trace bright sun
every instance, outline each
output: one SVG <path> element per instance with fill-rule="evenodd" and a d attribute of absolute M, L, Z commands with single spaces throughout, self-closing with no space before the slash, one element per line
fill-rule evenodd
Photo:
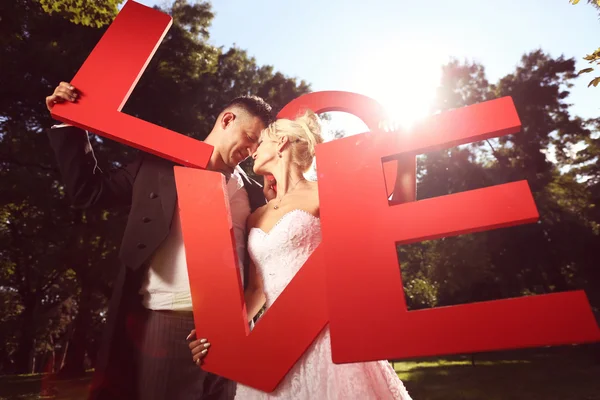
<path fill-rule="evenodd" d="M 393 54 L 380 53 L 376 55 L 372 54 L 363 58 L 362 62 L 355 64 L 353 68 L 353 75 L 356 79 L 350 86 L 350 91 L 365 95 L 372 98 L 378 102 L 386 109 L 389 119 L 388 124 L 404 131 L 409 131 L 419 121 L 430 115 L 437 88 L 440 82 L 442 59 L 431 60 L 428 56 L 430 52 L 424 49 L 417 49 L 413 48 Z M 331 130 L 343 130 L 348 135 L 365 132 L 368 128 L 357 118 L 344 113 L 332 113 L 332 120 L 329 125 Z M 403 60 L 413 60 L 408 62 Z"/>
<path fill-rule="evenodd" d="M 430 64 L 419 62 L 410 64 L 401 62 L 390 57 L 391 59 L 381 61 L 380 66 L 369 80 L 369 87 L 365 87 L 364 94 L 373 98 L 384 106 L 392 123 L 404 130 L 409 130 L 417 122 L 430 114 L 430 109 L 433 104 L 441 73 L 439 65 Z M 413 61 L 416 57 L 410 57 Z"/>

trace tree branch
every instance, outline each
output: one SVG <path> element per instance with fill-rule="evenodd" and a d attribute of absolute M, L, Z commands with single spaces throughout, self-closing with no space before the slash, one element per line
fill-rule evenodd
<path fill-rule="evenodd" d="M 38 289 L 40 294 L 46 292 L 62 275 L 64 271 L 58 271 L 54 274 L 55 275 L 48 278 L 47 284 Z"/>
<path fill-rule="evenodd" d="M 490 139 L 486 139 L 486 142 L 490 147 L 493 155 L 496 159 L 500 165 L 505 165 L 507 161 L 507 158 L 504 156 L 498 154 L 498 153 L 489 140 Z"/>
<path fill-rule="evenodd" d="M 54 171 L 57 170 L 53 167 L 47 166 L 42 164 L 30 163 L 25 162 L 18 160 L 13 157 L 7 156 L 5 155 L 0 158 L 0 163 L 8 163 L 21 167 L 26 167 L 24 168 L 31 167 L 38 168 L 47 171 Z"/>

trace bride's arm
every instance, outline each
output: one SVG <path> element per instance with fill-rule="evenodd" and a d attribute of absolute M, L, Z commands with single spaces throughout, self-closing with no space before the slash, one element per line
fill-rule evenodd
<path fill-rule="evenodd" d="M 249 258 L 248 263 L 249 270 L 248 271 L 248 284 L 244 292 L 245 302 L 249 321 L 253 320 L 254 318 L 266 302 L 266 298 L 263 289 L 263 283 L 261 277 L 257 274 L 256 267 L 251 258 Z M 255 226 L 260 214 L 263 210 L 263 206 L 256 210 L 248 217 L 246 226 L 248 235 L 254 226 Z M 248 252 L 247 255 L 249 257 Z"/>
<path fill-rule="evenodd" d="M 261 309 L 265 303 L 266 299 L 263 289 L 262 279 L 258 275 L 254 264 L 251 259 L 249 262 L 249 269 L 248 284 L 244 294 L 246 307 L 248 315 L 248 320 L 251 321 Z"/>

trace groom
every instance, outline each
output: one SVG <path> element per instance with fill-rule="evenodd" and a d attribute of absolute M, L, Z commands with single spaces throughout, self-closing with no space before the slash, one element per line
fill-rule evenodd
<path fill-rule="evenodd" d="M 47 132 L 68 194 L 76 208 L 128 206 L 130 210 L 119 255 L 122 263 L 109 304 L 108 319 L 91 388 L 90 399 L 173 399 L 224 399 L 234 399 L 236 382 L 206 372 L 193 364 L 185 338 L 194 325 L 187 269 L 179 218 L 173 163 L 149 154 L 142 154 L 131 164 L 114 170 L 100 169 L 86 131 L 66 125 L 56 125 Z M 222 173 L 226 179 L 238 256 L 245 273 L 248 260 L 246 249 L 246 219 L 251 212 L 265 203 L 265 195 L 260 185 L 246 176 L 238 165 L 256 150 L 260 133 L 273 119 L 271 107 L 259 97 L 246 96 L 234 99 L 222 110 L 205 142 L 215 147 L 206 169 Z M 77 89 L 63 81 L 45 101 L 50 111 L 55 103 L 78 101 Z"/>

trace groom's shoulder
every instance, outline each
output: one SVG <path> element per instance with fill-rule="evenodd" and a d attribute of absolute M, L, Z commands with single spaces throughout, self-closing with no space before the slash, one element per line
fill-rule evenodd
<path fill-rule="evenodd" d="M 144 167 L 148 168 L 152 168 L 160 170 L 168 170 L 168 172 L 172 173 L 174 167 L 179 165 L 172 161 L 158 155 L 140 150 L 134 150 L 133 153 L 135 159 L 139 160 L 140 164 Z"/>

